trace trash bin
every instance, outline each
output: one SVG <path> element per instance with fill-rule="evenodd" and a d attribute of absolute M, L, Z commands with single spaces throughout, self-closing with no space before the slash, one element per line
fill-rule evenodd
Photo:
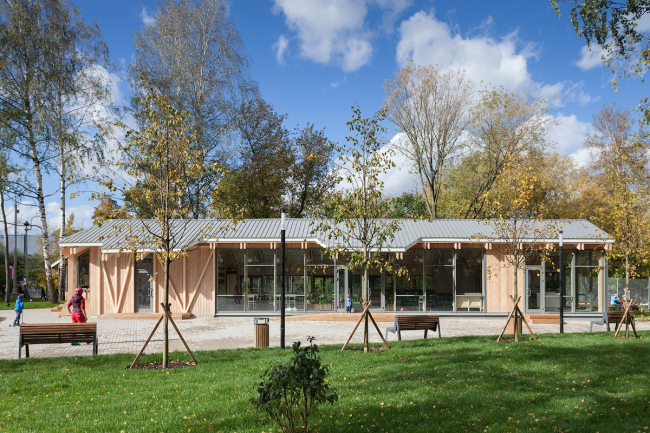
<path fill-rule="evenodd" d="M 254 348 L 260 348 L 269 347 L 269 318 L 254 318 Z"/>

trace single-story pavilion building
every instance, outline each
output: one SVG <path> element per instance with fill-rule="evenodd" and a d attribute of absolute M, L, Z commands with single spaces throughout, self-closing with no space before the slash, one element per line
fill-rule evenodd
<path fill-rule="evenodd" d="M 406 268 L 408 275 L 399 276 L 381 269 L 373 269 L 368 277 L 373 310 L 389 312 L 438 312 L 444 314 L 502 314 L 511 311 L 514 273 L 512 266 L 494 245 L 499 239 L 487 241 L 483 234 L 490 232 L 490 224 L 476 220 L 402 220 L 401 228 L 382 253 L 395 264 Z M 181 222 L 185 228 L 177 248 L 187 251 L 187 255 L 172 262 L 170 270 L 170 300 L 173 312 L 193 315 L 272 314 L 280 312 L 280 219 L 253 219 L 238 223 L 234 230 L 226 228 L 231 221 L 206 219 Z M 96 315 L 162 312 L 163 272 L 158 253 L 152 247 L 129 251 L 126 236 L 142 223 L 137 220 L 112 220 L 74 234 L 61 240 L 67 267 L 67 298 L 77 286 L 88 288 L 89 315 Z M 351 294 L 358 312 L 362 285 L 362 272 L 347 265 L 344 255 L 329 257 L 324 250 L 334 242 L 322 234 L 314 233 L 311 219 L 287 219 L 286 236 L 286 310 L 290 312 L 344 312 L 346 295 Z M 595 313 L 607 308 L 607 260 L 605 252 L 614 242 L 612 237 L 584 219 L 544 221 L 564 231 L 565 313 L 570 314 Z M 553 313 L 559 311 L 560 294 L 558 237 L 540 240 L 551 251 L 546 258 L 530 259 L 518 274 L 518 286 L 522 301 L 520 306 L 525 313 Z"/>

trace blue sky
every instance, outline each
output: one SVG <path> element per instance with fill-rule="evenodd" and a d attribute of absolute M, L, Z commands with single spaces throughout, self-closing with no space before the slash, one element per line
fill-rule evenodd
<path fill-rule="evenodd" d="M 507 90 L 533 93 L 551 100 L 557 109 L 551 113 L 559 122 L 549 134 L 557 152 L 574 156 L 579 163 L 587 159 L 581 142 L 594 114 L 604 105 L 614 101 L 619 107 L 634 109 L 644 93 L 643 85 L 635 78 L 620 82 L 616 93 L 611 86 L 612 73 L 601 64 L 599 51 L 587 52 L 584 40 L 577 37 L 568 18 L 568 8 L 559 20 L 548 0 L 435 1 L 391 0 L 242 0 L 230 4 L 230 19 L 235 25 L 244 43 L 244 51 L 251 61 L 250 75 L 259 85 L 262 97 L 280 113 L 288 114 L 287 127 L 310 123 L 325 129 L 327 135 L 332 141 L 343 142 L 348 131 L 345 124 L 351 117 L 350 106 L 358 104 L 367 117 L 380 108 L 385 95 L 382 87 L 410 58 L 420 64 L 437 64 L 443 69 L 462 68 L 479 87 L 481 82 L 504 86 Z M 86 20 L 97 19 L 109 47 L 112 60 L 123 67 L 130 63 L 133 55 L 133 33 L 155 21 L 156 1 L 118 1 L 76 0 Z M 386 178 L 388 192 L 395 194 L 416 187 L 403 161 L 398 161 L 398 169 Z M 94 205 L 83 196 L 68 202 L 68 212 L 74 212 L 80 226 L 89 227 Z M 115 103 L 128 103 L 128 87 L 122 82 L 114 93 Z M 51 226 L 58 226 L 58 203 L 53 198 L 48 204 Z M 641 22 L 640 30 L 650 30 L 650 23 Z M 29 216 L 34 209 L 25 209 L 24 215 Z M 390 130 L 387 140 L 397 132 Z M 116 78 L 125 73 L 123 68 Z"/>

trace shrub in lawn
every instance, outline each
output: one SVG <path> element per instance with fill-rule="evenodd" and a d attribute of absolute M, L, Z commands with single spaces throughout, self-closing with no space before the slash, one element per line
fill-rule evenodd
<path fill-rule="evenodd" d="M 297 431 L 309 432 L 309 417 L 315 410 L 319 404 L 327 402 L 333 405 L 338 399 L 338 395 L 335 391 L 331 393 L 326 378 L 329 369 L 329 365 L 323 365 L 319 353 L 318 345 L 313 344 L 314 337 L 308 337 L 309 346 L 301 347 L 300 342 L 293 342 L 293 355 L 290 361 L 283 365 L 279 364 L 266 371 L 262 377 L 262 381 L 256 385 L 257 395 L 250 400 L 258 412 L 262 412 L 279 425 L 284 433 L 293 433 Z"/>

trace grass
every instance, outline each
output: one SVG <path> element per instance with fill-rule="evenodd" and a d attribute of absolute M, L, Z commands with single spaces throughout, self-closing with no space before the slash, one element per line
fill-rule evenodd
<path fill-rule="evenodd" d="M 642 332 L 642 339 L 613 339 L 610 333 L 578 334 L 544 334 L 538 342 L 496 343 L 494 337 L 465 337 L 421 340 L 393 343 L 391 351 L 366 354 L 348 351 L 340 353 L 340 346 L 322 346 L 321 351 L 324 360 L 332 365 L 330 380 L 341 399 L 332 407 L 325 407 L 313 417 L 312 432 L 513 432 L 520 431 L 561 432 L 646 432 L 650 426 L 650 332 Z M 0 361 L 0 431 L 125 432 L 277 432 L 277 427 L 261 421 L 248 401 L 261 373 L 271 365 L 288 359 L 291 352 L 273 348 L 226 350 L 196 353 L 200 366 L 163 371 L 126 371 L 123 367 L 132 361 L 133 355 L 125 354 L 91 357 L 8 360 Z M 177 353 L 171 358 L 187 360 L 187 354 Z M 143 362 L 160 359 L 151 355 L 144 357 Z"/>
<path fill-rule="evenodd" d="M 25 309 L 41 309 L 45 308 L 49 309 L 57 306 L 65 302 L 61 301 L 55 304 L 52 304 L 48 301 L 44 301 L 37 298 L 33 298 L 32 302 L 26 299 L 23 299 L 25 307 Z M 6 306 L 4 299 L 0 301 L 0 310 L 13 310 L 15 306 L 15 299 L 11 299 L 10 306 Z"/>

